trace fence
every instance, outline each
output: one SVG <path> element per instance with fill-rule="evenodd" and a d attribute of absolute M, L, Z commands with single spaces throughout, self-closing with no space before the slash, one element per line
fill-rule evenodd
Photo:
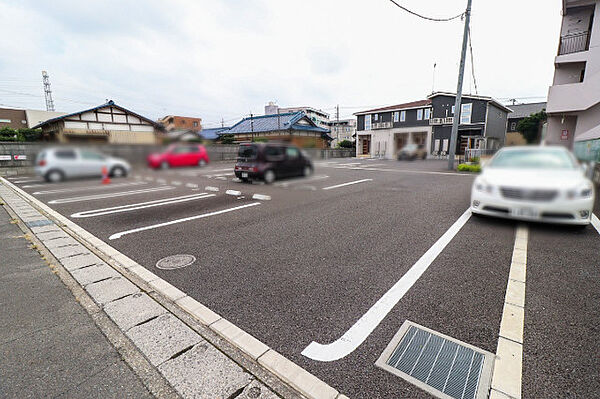
<path fill-rule="evenodd" d="M 465 155 L 464 153 L 465 162 L 470 162 L 474 158 L 481 158 L 490 157 L 496 153 L 498 149 L 465 149 Z"/>
<path fill-rule="evenodd" d="M 560 40 L 559 55 L 564 55 L 588 50 L 589 46 L 589 31 L 568 35 L 562 36 Z"/>
<path fill-rule="evenodd" d="M 0 169 L 11 169 L 16 168 L 33 167 L 37 153 L 49 145 L 45 143 L 28 143 L 0 142 Z M 100 152 L 108 155 L 125 159 L 133 165 L 141 165 L 145 164 L 147 156 L 151 153 L 164 151 L 167 146 L 153 145 L 103 145 L 83 144 L 78 147 Z M 237 157 L 238 145 L 208 145 L 206 148 L 211 161 L 234 161 Z M 353 149 L 322 149 L 308 148 L 304 150 L 312 159 L 322 159 L 352 157 L 355 155 Z"/>

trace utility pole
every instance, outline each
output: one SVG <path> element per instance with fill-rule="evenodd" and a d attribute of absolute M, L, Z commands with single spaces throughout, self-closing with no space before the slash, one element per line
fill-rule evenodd
<path fill-rule="evenodd" d="M 254 141 L 254 137 L 253 122 L 253 115 L 251 112 L 250 116 L 251 126 L 251 139 L 252 143 Z"/>
<path fill-rule="evenodd" d="M 224 128 L 224 120 L 222 117 L 221 122 L 221 127 Z"/>
<path fill-rule="evenodd" d="M 336 107 L 336 145 L 339 145 L 339 127 L 340 129 L 339 120 L 339 103 Z"/>
<path fill-rule="evenodd" d="M 52 97 L 52 93 L 50 85 L 49 76 L 46 71 L 42 71 L 43 83 L 45 96 L 46 106 L 46 110 L 49 111 L 55 111 L 54 105 Z"/>
<path fill-rule="evenodd" d="M 454 109 L 453 122 L 450 143 L 448 165 L 449 170 L 454 170 L 454 163 L 456 148 L 461 109 L 462 92 L 466 55 L 469 32 L 470 17 L 472 0 L 468 0 L 467 7 L 465 14 L 465 20 L 460 63 L 455 104 Z"/>

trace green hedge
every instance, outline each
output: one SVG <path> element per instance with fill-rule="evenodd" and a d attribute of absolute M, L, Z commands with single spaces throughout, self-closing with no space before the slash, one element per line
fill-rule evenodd
<path fill-rule="evenodd" d="M 459 164 L 457 168 L 458 171 L 467 172 L 472 172 L 477 173 L 481 171 L 481 166 L 477 164 Z"/>
<path fill-rule="evenodd" d="M 0 128 L 0 141 L 19 142 L 28 142 L 37 141 L 41 139 L 42 131 L 39 129 L 28 129 L 30 128 L 15 129 L 8 127 Z"/>

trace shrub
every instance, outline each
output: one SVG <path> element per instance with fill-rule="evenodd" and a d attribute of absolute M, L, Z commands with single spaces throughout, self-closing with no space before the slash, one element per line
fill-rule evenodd
<path fill-rule="evenodd" d="M 266 138 L 262 137 L 257 137 L 259 138 L 255 138 L 254 137 L 253 142 L 261 143 L 270 141 Z"/>
<path fill-rule="evenodd" d="M 353 143 L 349 140 L 343 140 L 339 142 L 338 145 L 339 148 L 353 148 Z"/>
<path fill-rule="evenodd" d="M 470 161 L 471 161 L 471 163 L 475 164 L 479 164 L 480 162 L 480 157 L 472 157 Z"/>
<path fill-rule="evenodd" d="M 477 164 L 473 165 L 467 164 L 459 164 L 457 168 L 458 171 L 467 172 L 472 172 L 477 173 L 481 171 L 481 166 Z"/>
<path fill-rule="evenodd" d="M 221 143 L 222 144 L 234 144 L 235 139 L 233 134 L 222 134 L 221 136 L 220 134 L 219 140 Z"/>

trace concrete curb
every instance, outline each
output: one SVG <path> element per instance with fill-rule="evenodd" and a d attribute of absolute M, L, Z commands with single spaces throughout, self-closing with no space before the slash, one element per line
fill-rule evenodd
<path fill-rule="evenodd" d="M 123 275 L 128 282 L 127 274 L 132 274 L 139 283 L 133 282 L 132 287 L 122 287 L 123 292 L 133 294 L 133 290 L 148 294 L 152 297 L 154 292 L 165 298 L 172 304 L 218 335 L 231 345 L 239 350 L 293 389 L 292 391 L 304 397 L 318 399 L 323 398 L 340 399 L 345 397 L 332 387 L 278 353 L 197 301 L 126 256 L 80 227 L 46 205 L 14 185 L 6 179 L 0 177 L 0 182 L 43 213 L 58 222 L 58 226 L 74 237 L 92 252 L 103 258 L 118 272 Z M 65 254 L 65 258 L 69 258 L 70 254 Z M 38 232 L 47 231 L 42 228 Z"/>

